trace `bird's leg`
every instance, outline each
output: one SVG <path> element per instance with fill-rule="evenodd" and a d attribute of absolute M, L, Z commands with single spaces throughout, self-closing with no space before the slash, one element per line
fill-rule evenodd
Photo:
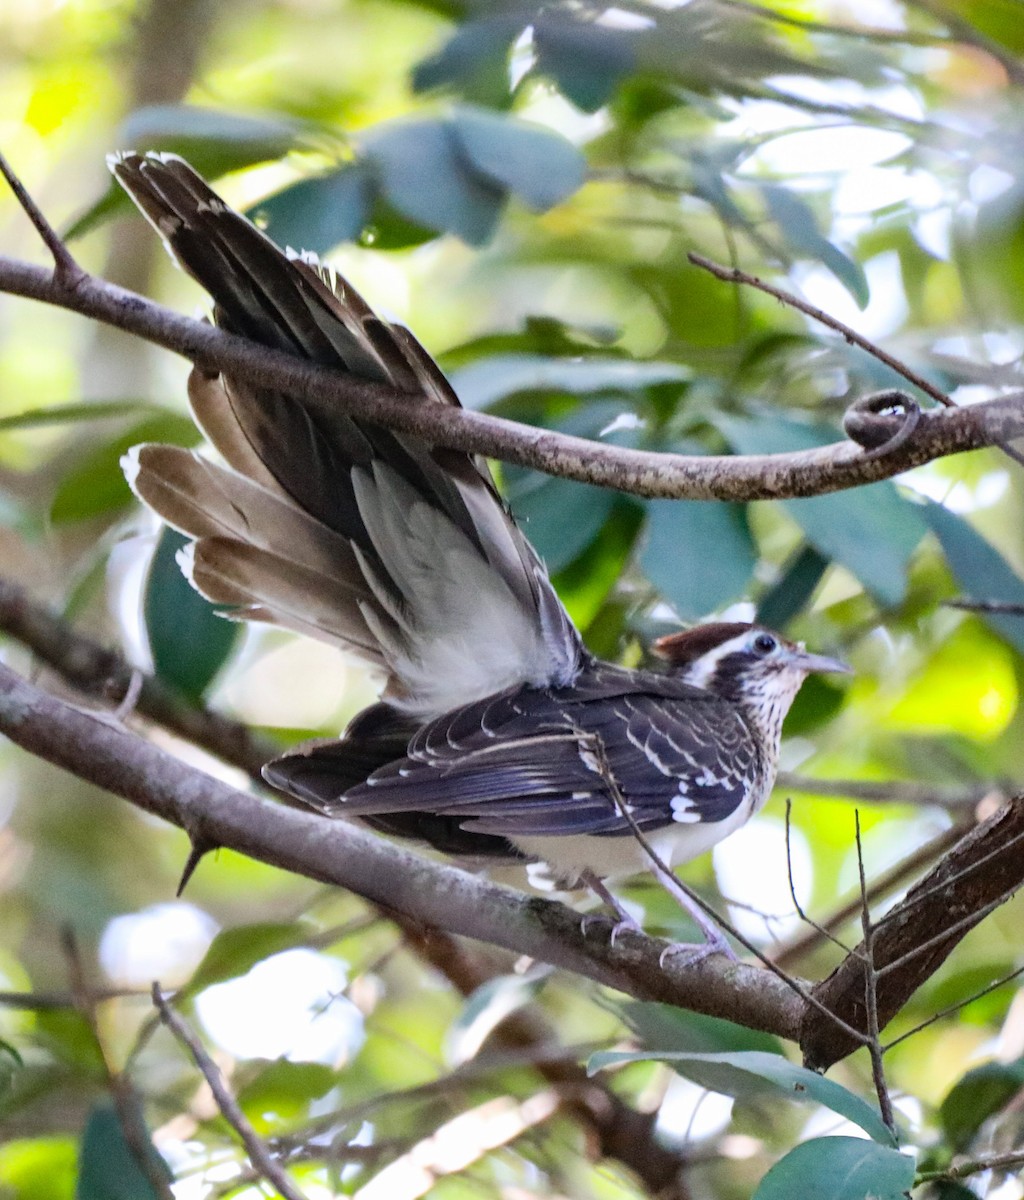
<path fill-rule="evenodd" d="M 642 928 L 597 875 L 588 869 L 581 874 L 580 882 L 591 889 L 598 897 L 618 918 L 610 933 L 610 941 L 613 946 L 617 937 L 623 931 L 643 932 Z M 583 933 L 586 934 L 587 922 L 588 918 L 584 916 L 582 924 Z"/>
<path fill-rule="evenodd" d="M 675 953 L 687 953 L 687 965 L 692 965 L 716 953 L 722 953 L 732 960 L 737 962 L 737 956 L 721 929 L 707 914 L 669 869 L 661 870 L 662 865 L 659 861 L 655 866 L 655 872 L 664 889 L 686 910 L 706 938 L 704 944 L 676 943 L 666 948 L 659 960 L 659 965 L 664 966 L 665 959 Z"/>

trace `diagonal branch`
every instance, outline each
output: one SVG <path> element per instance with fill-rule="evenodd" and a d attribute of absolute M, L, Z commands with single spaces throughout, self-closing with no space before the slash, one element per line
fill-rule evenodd
<path fill-rule="evenodd" d="M 893 443 L 885 454 L 872 454 L 850 440 L 787 455 L 695 456 L 634 450 L 540 429 L 482 413 L 436 404 L 258 345 L 162 307 L 138 295 L 91 276 L 80 278 L 71 289 L 52 271 L 0 255 L 0 291 L 58 306 L 123 330 L 181 355 L 209 372 L 227 370 L 259 386 L 275 388 L 300 398 L 332 402 L 358 417 L 440 444 L 641 496 L 744 501 L 817 495 L 884 479 L 949 454 L 996 445 L 1024 435 L 1024 394 L 1013 394 L 955 410 L 933 410 L 922 413 L 911 435 L 899 437 L 905 416 L 873 414 L 873 444 Z"/>
<path fill-rule="evenodd" d="M 966 934 L 1024 883 L 1024 856 L 1019 845 L 1024 838 L 1024 794 L 967 834 L 878 924 L 873 938 L 874 966 L 877 973 L 878 1028 L 883 1028 L 922 984 L 933 975 Z M 866 1029 L 864 945 L 857 947 L 829 977 L 815 987 L 813 994 L 830 1010 L 858 1029 Z M 806 1064 L 822 1071 L 858 1047 L 850 1038 L 820 1013 L 809 1009 L 799 1039 Z"/>
<path fill-rule="evenodd" d="M 595 1140 L 603 1157 L 616 1158 L 636 1174 L 659 1200 L 686 1200 L 688 1193 L 682 1177 L 687 1158 L 676 1149 L 661 1145 L 655 1137 L 653 1116 L 636 1110 L 573 1061 L 548 1062 L 542 1058 L 535 1067 L 550 1082 L 570 1090 L 563 1105 Z M 66 680 L 88 694 L 109 698 L 123 696 L 133 676 L 132 668 L 117 652 L 89 639 L 35 601 L 19 585 L 0 577 L 0 629 L 28 647 Z M 190 705 L 154 676 L 134 673 L 141 686 L 134 711 L 261 780 L 260 767 L 279 750 L 245 726 L 214 711 Z M 390 909 L 386 914 L 402 931 L 408 943 L 467 996 L 499 972 L 449 933 L 433 929 Z M 521 1048 L 550 1049 L 556 1036 L 539 1012 L 527 1008 L 506 1019 L 496 1033 L 498 1039 Z M 0 992 L 0 1005 L 38 1010 L 68 1006 L 70 996 Z M 95 993 L 97 999 L 120 992 Z"/>
<path fill-rule="evenodd" d="M 659 957 L 669 944 L 665 940 L 626 932 L 611 945 L 604 925 L 587 938 L 578 915 L 568 907 L 502 887 L 454 867 L 439 865 L 340 820 L 334 821 L 240 792 L 181 762 L 124 727 L 76 709 L 23 680 L 8 668 L 0 665 L 0 731 L 21 747 L 185 830 L 193 840 L 231 848 L 270 865 L 349 890 L 377 904 L 426 924 L 549 962 L 640 999 L 660 1000 L 793 1039 L 798 1031 L 804 1004 L 786 985 L 767 972 L 747 965 L 709 960 L 695 966 L 670 965 L 660 970 Z"/>

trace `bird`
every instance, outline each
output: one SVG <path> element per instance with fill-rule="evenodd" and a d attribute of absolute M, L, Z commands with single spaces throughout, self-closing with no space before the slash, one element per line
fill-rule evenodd
<path fill-rule="evenodd" d="M 634 670 L 598 659 L 587 650 L 546 571 L 479 457 L 349 415 L 333 401 L 300 397 L 231 373 L 194 367 L 187 385 L 193 416 L 216 455 L 156 443 L 136 447 L 125 457 L 125 474 L 138 498 L 190 539 L 180 561 L 192 585 L 229 617 L 277 625 L 342 647 L 384 676 L 380 699 L 355 717 L 341 736 L 296 747 L 263 767 L 267 783 L 330 817 L 354 818 L 385 834 L 417 841 L 460 860 L 540 862 L 568 887 L 587 883 L 629 920 L 605 883 L 649 868 L 652 848 L 670 869 L 707 851 L 759 812 L 774 787 L 784 717 L 809 673 L 848 671 L 842 661 L 815 653 L 756 623 L 719 620 L 663 636 L 652 647 L 658 664 Z M 309 253 L 282 250 L 258 227 L 226 204 L 182 157 L 121 151 L 108 159 L 112 173 L 163 240 L 173 260 L 209 293 L 217 326 L 268 347 L 390 387 L 410 403 L 459 407 L 460 401 L 440 369 L 408 329 L 379 317 L 349 283 Z"/>

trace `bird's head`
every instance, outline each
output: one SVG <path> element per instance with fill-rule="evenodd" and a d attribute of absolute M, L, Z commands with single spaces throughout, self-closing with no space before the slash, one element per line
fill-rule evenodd
<path fill-rule="evenodd" d="M 734 622 L 716 622 L 660 638 L 655 644 L 655 653 L 667 660 L 674 675 L 743 707 L 762 729 L 777 735 L 784 718 L 807 675 L 819 672 L 850 673 L 850 668 L 838 659 L 810 653 L 801 645 L 789 641 L 770 629 L 754 624 Z"/>

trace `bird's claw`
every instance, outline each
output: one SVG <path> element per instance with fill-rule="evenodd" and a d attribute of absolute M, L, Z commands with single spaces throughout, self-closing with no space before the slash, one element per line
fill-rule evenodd
<path fill-rule="evenodd" d="M 631 917 L 622 915 L 612 926 L 609 936 L 609 943 L 613 948 L 617 939 L 623 932 L 644 933 L 641 925 Z M 610 919 L 605 914 L 595 913 L 583 915 L 580 920 L 580 926 L 583 937 L 587 936 L 589 928 L 595 923 L 606 922 Z"/>
<path fill-rule="evenodd" d="M 659 968 L 663 969 L 668 958 L 677 954 L 685 955 L 680 965 L 691 967 L 716 954 L 722 953 L 732 962 L 738 961 L 738 956 L 723 934 L 710 934 L 704 943 L 674 943 L 666 947 L 659 956 Z"/>

